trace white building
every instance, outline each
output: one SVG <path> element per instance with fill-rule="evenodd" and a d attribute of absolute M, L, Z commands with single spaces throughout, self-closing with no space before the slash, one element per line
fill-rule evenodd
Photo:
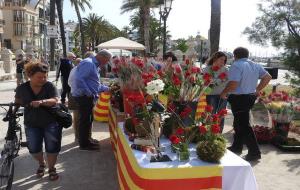
<path fill-rule="evenodd" d="M 73 50 L 75 47 L 74 30 L 75 31 L 77 24 L 77 23 L 73 21 L 69 21 L 63 26 L 65 26 L 65 30 L 66 44 L 66 51 L 69 52 L 73 51 Z"/>

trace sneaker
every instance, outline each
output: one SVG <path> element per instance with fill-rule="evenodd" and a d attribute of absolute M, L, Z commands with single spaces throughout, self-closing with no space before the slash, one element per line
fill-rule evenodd
<path fill-rule="evenodd" d="M 247 154 L 244 159 L 247 161 L 256 161 L 260 159 L 261 159 L 261 154 Z"/>
<path fill-rule="evenodd" d="M 88 145 L 90 146 L 83 147 L 79 147 L 80 150 L 87 151 L 100 151 L 100 147 L 96 145 Z"/>
<path fill-rule="evenodd" d="M 233 147 L 234 146 L 231 146 L 227 148 L 229 150 L 234 153 L 238 155 L 242 154 L 242 149 L 238 149 Z"/>

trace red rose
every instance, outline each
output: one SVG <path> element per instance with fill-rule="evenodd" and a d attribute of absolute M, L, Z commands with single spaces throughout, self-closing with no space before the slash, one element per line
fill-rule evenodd
<path fill-rule="evenodd" d="M 201 134 L 205 134 L 207 131 L 206 127 L 204 126 L 206 125 L 201 125 L 200 127 L 199 125 L 199 130 Z"/>
<path fill-rule="evenodd" d="M 194 110 L 189 106 L 188 106 L 184 108 L 184 111 L 188 113 L 186 114 L 189 114 Z"/>
<path fill-rule="evenodd" d="M 191 72 L 194 73 L 199 73 L 201 71 L 199 67 L 194 67 L 196 66 L 192 67 Z"/>
<path fill-rule="evenodd" d="M 181 127 L 177 129 L 176 132 L 177 135 L 183 135 L 185 131 L 183 131 L 185 130 Z"/>
<path fill-rule="evenodd" d="M 185 62 L 186 65 L 189 65 L 190 63 L 189 59 L 186 59 Z"/>
<path fill-rule="evenodd" d="M 175 135 L 171 135 L 170 138 L 169 138 L 172 144 L 179 144 L 180 142 L 180 138 L 179 138 Z"/>
<path fill-rule="evenodd" d="M 220 126 L 218 124 L 214 124 L 213 126 L 212 124 L 211 130 L 213 134 L 221 133 L 220 132 Z"/>
<path fill-rule="evenodd" d="M 214 114 L 213 117 L 213 122 L 219 122 L 220 119 L 218 114 Z"/>
<path fill-rule="evenodd" d="M 152 73 L 148 73 L 148 79 L 153 80 L 154 76 L 154 74 Z"/>
<path fill-rule="evenodd" d="M 180 114 L 181 119 L 182 118 L 186 118 L 188 115 L 189 114 L 185 111 L 182 111 Z"/>
<path fill-rule="evenodd" d="M 205 79 L 206 81 L 211 79 L 213 77 L 208 73 L 204 73 L 203 77 L 204 81 Z"/>
<path fill-rule="evenodd" d="M 205 119 L 207 115 L 205 114 L 207 113 L 203 112 L 201 114 L 201 118 L 204 119 Z"/>
<path fill-rule="evenodd" d="M 164 74 L 162 70 L 160 70 L 156 73 L 162 78 L 164 75 Z"/>
<path fill-rule="evenodd" d="M 115 67 L 111 70 L 115 73 L 118 73 L 118 69 L 119 68 Z"/>
<path fill-rule="evenodd" d="M 212 112 L 213 108 L 213 106 L 209 105 L 208 104 L 205 108 L 205 111 L 208 112 Z"/>
<path fill-rule="evenodd" d="M 221 68 L 218 66 L 213 66 L 210 68 L 214 71 L 217 71 Z"/>
<path fill-rule="evenodd" d="M 173 75 L 172 80 L 174 85 L 178 86 L 181 85 L 181 82 L 179 78 L 177 77 L 179 76 Z"/>
<path fill-rule="evenodd" d="M 182 70 L 180 66 L 176 65 L 175 68 L 175 72 L 179 74 L 180 72 L 181 74 Z"/>
<path fill-rule="evenodd" d="M 219 116 L 224 117 L 226 114 L 227 116 L 227 110 L 225 109 L 221 109 L 218 113 L 218 115 L 221 115 Z"/>
<path fill-rule="evenodd" d="M 227 74 L 224 72 L 223 72 L 219 74 L 218 78 L 222 80 L 225 80 L 227 78 Z"/>
<path fill-rule="evenodd" d="M 186 71 L 185 76 L 186 78 L 190 76 L 192 74 L 188 71 Z"/>
<path fill-rule="evenodd" d="M 208 80 L 204 82 L 204 86 L 209 86 L 211 82 L 211 80 Z"/>
<path fill-rule="evenodd" d="M 142 79 L 147 79 L 148 77 L 148 73 L 143 72 L 142 75 Z"/>

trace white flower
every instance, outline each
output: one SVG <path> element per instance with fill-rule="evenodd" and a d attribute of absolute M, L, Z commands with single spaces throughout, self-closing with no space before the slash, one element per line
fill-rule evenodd
<path fill-rule="evenodd" d="M 157 94 L 161 91 L 163 90 L 165 85 L 163 81 L 159 79 L 155 80 L 154 80 L 147 83 L 146 90 L 149 95 L 152 95 Z"/>

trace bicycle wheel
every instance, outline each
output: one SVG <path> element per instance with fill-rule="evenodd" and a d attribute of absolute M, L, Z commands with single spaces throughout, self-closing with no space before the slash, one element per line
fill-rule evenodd
<path fill-rule="evenodd" d="M 22 131 L 20 127 L 17 132 L 16 130 L 16 134 L 13 140 L 14 146 L 14 153 L 13 151 L 14 158 L 18 156 L 18 151 L 19 153 L 22 137 Z"/>
<path fill-rule="evenodd" d="M 10 190 L 12 188 L 12 184 L 14 175 L 14 163 L 12 158 L 1 158 L 0 178 L 0 189 L 6 190 Z"/>

